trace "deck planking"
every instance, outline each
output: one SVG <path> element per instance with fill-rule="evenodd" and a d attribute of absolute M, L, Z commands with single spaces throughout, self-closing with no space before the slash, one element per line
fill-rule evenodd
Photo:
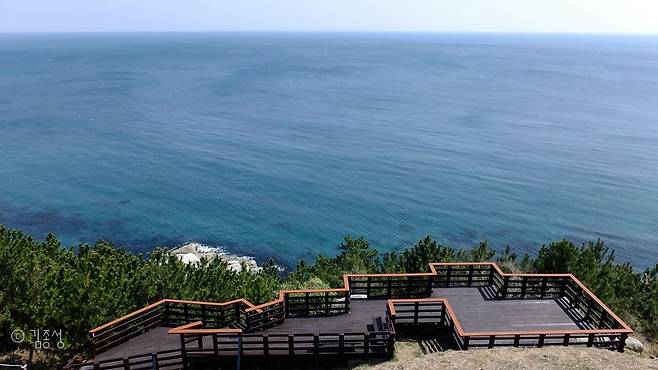
<path fill-rule="evenodd" d="M 513 299 L 499 300 L 490 298 L 487 288 L 469 287 L 462 288 L 437 288 L 433 290 L 432 296 L 447 298 L 461 324 L 465 332 L 472 332 L 553 330 L 564 330 L 579 329 L 579 326 L 561 306 L 556 299 Z"/>
<path fill-rule="evenodd" d="M 447 298 L 464 330 L 468 332 L 546 330 L 580 329 L 579 324 L 562 307 L 557 300 L 551 299 L 498 300 L 490 298 L 490 293 L 487 288 L 469 287 L 435 288 L 431 296 Z M 350 311 L 346 314 L 333 316 L 300 318 L 288 318 L 280 325 L 258 332 L 256 334 L 312 334 L 335 333 L 367 333 L 369 327 L 377 317 L 385 318 L 387 299 L 367 300 L 353 299 L 350 303 Z M 167 334 L 170 327 L 156 327 L 111 349 L 96 356 L 95 360 L 100 361 L 162 351 L 180 349 L 180 335 Z M 205 338 L 204 347 L 211 346 L 210 337 Z"/>

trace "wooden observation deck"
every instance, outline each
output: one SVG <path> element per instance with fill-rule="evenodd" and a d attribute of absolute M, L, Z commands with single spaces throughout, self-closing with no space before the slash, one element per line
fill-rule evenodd
<path fill-rule="evenodd" d="M 281 291 L 276 300 L 257 306 L 243 299 L 220 303 L 174 300 L 162 300 L 90 331 L 93 359 L 84 363 L 67 365 L 72 369 L 191 369 L 202 363 L 205 368 L 217 368 L 228 360 L 239 368 L 243 360 L 268 362 L 280 358 L 306 357 L 317 360 L 326 356 L 349 357 L 392 357 L 397 329 L 413 330 L 422 326 L 434 327 L 448 335 L 457 349 L 490 348 L 499 346 L 536 347 L 551 345 L 576 345 L 603 347 L 623 350 L 626 337 L 632 330 L 572 274 L 508 274 L 501 271 L 495 263 L 431 263 L 426 273 L 344 275 L 344 288 L 315 290 Z"/>

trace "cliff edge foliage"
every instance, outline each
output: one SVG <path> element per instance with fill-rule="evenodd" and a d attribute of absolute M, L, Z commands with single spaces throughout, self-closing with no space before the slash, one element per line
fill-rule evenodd
<path fill-rule="evenodd" d="M 63 348 L 50 350 L 58 359 L 65 359 L 80 351 L 86 343 L 87 330 L 163 298 L 215 301 L 223 301 L 244 297 L 255 303 L 265 302 L 275 297 L 279 289 L 339 287 L 342 283 L 341 276 L 345 273 L 381 273 L 425 271 L 429 262 L 472 261 L 497 261 L 504 270 L 519 272 L 570 272 L 576 275 L 627 322 L 650 339 L 658 337 L 658 265 L 643 272 L 636 271 L 628 264 L 616 264 L 613 252 L 600 241 L 577 245 L 567 240 L 558 241 L 542 246 L 536 256 L 519 256 L 508 247 L 496 252 L 484 242 L 472 248 L 458 249 L 445 246 L 428 236 L 403 251 L 380 253 L 364 238 L 347 236 L 339 246 L 339 254 L 334 257 L 319 256 L 311 263 L 301 261 L 287 273 L 281 273 L 273 261 L 265 263 L 261 272 L 233 271 L 221 259 L 203 260 L 198 265 L 186 265 L 160 247 L 147 255 L 137 255 L 104 241 L 64 248 L 54 235 L 48 235 L 42 242 L 22 232 L 0 226 L 0 352 L 14 352 L 18 346 L 11 338 L 11 333 L 17 329 L 26 334 L 21 346 L 32 356 L 35 348 L 34 330 L 62 330 Z"/>

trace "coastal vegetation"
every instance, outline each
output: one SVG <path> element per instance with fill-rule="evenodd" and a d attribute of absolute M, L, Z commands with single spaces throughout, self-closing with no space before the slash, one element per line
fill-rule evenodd
<path fill-rule="evenodd" d="M 536 256 L 520 256 L 507 247 L 497 251 L 484 242 L 472 248 L 460 249 L 445 246 L 429 236 L 401 251 L 381 253 L 363 237 L 346 236 L 339 246 L 339 254 L 333 257 L 317 256 L 313 262 L 302 261 L 283 274 L 273 260 L 264 264 L 261 272 L 244 269 L 240 272 L 232 271 L 222 259 L 204 260 L 194 265 L 185 264 L 161 247 L 146 255 L 138 255 L 104 241 L 64 248 L 54 235 L 49 235 L 41 242 L 20 231 L 0 226 L 0 352 L 11 352 L 20 347 L 29 352 L 29 357 L 42 346 L 36 335 L 40 330 L 62 330 L 62 336 L 57 338 L 61 348 L 54 346 L 46 351 L 61 361 L 83 350 L 89 329 L 163 298 L 215 301 L 223 301 L 244 297 L 254 303 L 262 303 L 274 298 L 279 289 L 295 289 L 337 287 L 342 285 L 341 275 L 345 273 L 381 273 L 426 271 L 428 262 L 473 261 L 497 261 L 504 270 L 518 272 L 572 272 L 636 330 L 652 341 L 658 337 L 658 265 L 645 271 L 637 271 L 630 264 L 616 263 L 614 253 L 600 240 L 579 245 L 567 240 L 558 241 L 542 246 Z M 16 329 L 25 334 L 19 345 L 11 338 Z"/>

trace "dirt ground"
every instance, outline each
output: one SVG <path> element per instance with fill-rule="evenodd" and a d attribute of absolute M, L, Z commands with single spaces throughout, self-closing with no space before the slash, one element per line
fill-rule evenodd
<path fill-rule="evenodd" d="M 549 347 L 529 349 L 505 348 L 488 349 L 469 351 L 449 351 L 429 353 L 423 345 L 415 342 L 398 342 L 396 346 L 396 358 L 390 361 L 377 364 L 365 364 L 354 367 L 353 370 L 419 370 L 442 369 L 470 369 L 493 370 L 524 369 L 532 370 L 545 369 L 586 370 L 605 370 L 634 369 L 643 370 L 658 369 L 658 359 L 652 358 L 648 355 L 640 355 L 628 352 L 622 353 L 603 349 L 567 347 Z"/>

